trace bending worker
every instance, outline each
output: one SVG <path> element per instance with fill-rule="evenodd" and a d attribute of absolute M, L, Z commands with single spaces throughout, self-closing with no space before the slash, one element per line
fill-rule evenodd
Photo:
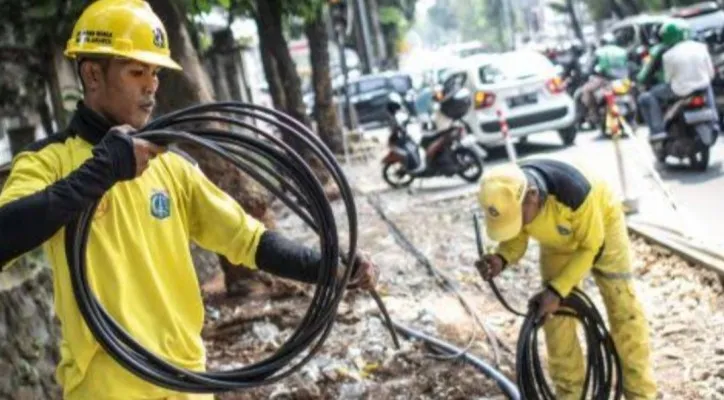
<path fill-rule="evenodd" d="M 130 400 L 141 399 L 213 399 L 213 395 L 194 395 L 175 393 L 142 380 L 120 366 L 99 346 L 82 318 L 73 295 L 66 256 L 65 226 L 79 216 L 90 204 L 101 200 L 93 222 L 87 255 L 89 283 L 103 306 L 141 345 L 179 367 L 200 371 L 205 369 L 205 349 L 201 336 L 204 308 L 189 248 L 190 240 L 211 251 L 222 254 L 232 262 L 304 282 L 316 282 L 321 258 L 319 253 L 266 229 L 260 222 L 247 215 L 238 203 L 208 180 L 200 170 L 183 157 L 130 135 L 148 122 L 153 109 L 160 68 L 181 69 L 171 58 L 165 28 L 146 2 L 139 0 L 100 0 L 91 4 L 78 19 L 64 54 L 76 60 L 83 87 L 83 97 L 67 129 L 25 149 L 14 158 L 11 172 L 0 198 L 0 267 L 42 244 L 52 265 L 55 293 L 55 310 L 62 326 L 61 359 L 56 374 L 66 399 Z M 362 288 L 374 287 L 377 268 L 362 256 L 353 261 L 358 273 L 352 279 Z"/>
<path fill-rule="evenodd" d="M 479 196 L 480 205 L 484 213 L 487 231 L 492 240 L 500 242 L 496 252 L 485 256 L 475 264 L 485 279 L 490 279 L 500 273 L 506 266 L 514 264 L 524 256 L 530 237 L 540 241 L 540 267 L 545 289 L 535 297 L 531 304 L 538 304 L 537 317 L 545 320 L 544 328 L 549 361 L 549 369 L 559 399 L 580 399 L 585 372 L 581 349 L 577 339 L 576 320 L 570 317 L 550 315 L 559 308 L 561 301 L 591 272 L 599 289 L 608 313 L 612 336 L 621 360 L 626 399 L 655 399 L 656 388 L 651 367 L 648 326 L 642 308 L 635 295 L 633 284 L 629 242 L 622 208 L 608 185 L 603 181 L 567 163 L 545 159 L 534 159 L 517 165 L 512 163 L 489 169 L 482 179 Z"/>

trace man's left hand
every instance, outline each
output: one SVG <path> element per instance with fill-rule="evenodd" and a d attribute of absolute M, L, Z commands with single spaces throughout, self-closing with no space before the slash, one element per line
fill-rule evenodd
<path fill-rule="evenodd" d="M 560 298 L 557 293 L 550 289 L 546 289 L 534 296 L 530 301 L 530 307 L 536 307 L 536 322 L 541 323 L 545 321 L 549 315 L 556 312 L 560 306 Z"/>
<path fill-rule="evenodd" d="M 370 290 L 375 288 L 377 283 L 379 272 L 378 268 L 365 253 L 357 252 L 353 269 L 354 275 L 349 279 L 348 288 L 358 288 L 364 290 Z"/>

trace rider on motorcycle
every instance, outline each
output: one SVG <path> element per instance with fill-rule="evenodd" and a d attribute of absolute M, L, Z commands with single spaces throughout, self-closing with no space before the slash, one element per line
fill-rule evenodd
<path fill-rule="evenodd" d="M 628 55 L 626 50 L 616 44 L 614 36 L 610 33 L 607 33 L 602 36 L 600 45 L 593 55 L 591 62 L 592 67 L 589 79 L 581 88 L 582 95 L 581 99 L 587 110 L 588 110 L 589 120 L 595 124 L 599 123 L 599 116 L 597 112 L 595 93 L 600 89 L 606 85 L 609 80 L 622 79 L 628 77 Z"/>
<path fill-rule="evenodd" d="M 663 46 L 660 65 L 664 73 L 664 82 L 654 85 L 649 91 L 642 94 L 638 99 L 642 114 L 650 129 L 650 138 L 666 134 L 662 111 L 662 105 L 675 98 L 687 96 L 694 92 L 706 89 L 708 106 L 716 113 L 716 109 L 711 84 L 714 74 L 713 64 L 706 45 L 689 39 L 690 29 L 685 21 L 678 19 L 674 19 L 663 24 L 658 32 Z M 647 79 L 647 74 L 656 73 L 656 61 L 652 59 L 650 68 L 645 68 L 642 72 L 642 78 Z M 716 123 L 714 128 L 718 133 L 719 127 Z"/>
<path fill-rule="evenodd" d="M 660 41 L 650 48 L 647 58 L 643 66 L 637 75 L 636 78 L 637 83 L 643 88 L 648 88 L 653 86 L 656 84 L 664 82 L 663 65 L 662 66 L 663 58 L 663 54 L 670 48 L 659 40 Z"/>
<path fill-rule="evenodd" d="M 566 87 L 573 91 L 581 84 L 580 79 L 582 79 L 582 68 L 580 58 L 584 55 L 585 51 L 584 45 L 580 41 L 576 40 L 570 44 L 570 48 L 568 50 L 569 56 L 566 61 L 567 62 L 562 63 L 563 71 L 562 75 L 566 81 Z"/>

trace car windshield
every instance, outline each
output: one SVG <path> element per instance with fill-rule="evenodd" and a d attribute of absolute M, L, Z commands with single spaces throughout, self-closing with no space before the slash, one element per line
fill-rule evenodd
<path fill-rule="evenodd" d="M 687 17 L 686 20 L 694 32 L 700 34 L 712 29 L 716 29 L 718 30 L 724 28 L 724 11 L 718 9 L 718 11 L 701 14 L 695 16 Z"/>
<path fill-rule="evenodd" d="M 398 92 L 402 93 L 406 92 L 412 88 L 411 81 L 408 77 L 404 76 L 396 76 L 390 78 L 390 83 L 393 89 Z"/>
<path fill-rule="evenodd" d="M 481 83 L 485 83 L 490 84 L 510 80 L 524 79 L 536 76 L 555 74 L 555 69 L 552 63 L 541 54 L 532 52 L 521 52 L 517 53 L 509 53 L 495 58 L 479 69 L 479 76 Z"/>
<path fill-rule="evenodd" d="M 350 95 L 355 95 L 359 93 L 363 93 L 386 88 L 386 79 L 382 78 L 374 78 L 372 79 L 366 79 L 358 81 L 358 82 L 350 87 Z"/>

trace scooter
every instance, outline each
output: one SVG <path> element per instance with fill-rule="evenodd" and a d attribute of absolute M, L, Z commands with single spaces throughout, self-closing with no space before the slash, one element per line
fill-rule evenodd
<path fill-rule="evenodd" d="M 483 171 L 483 165 L 482 161 L 486 156 L 485 152 L 478 146 L 472 135 L 468 135 L 470 129 L 458 113 L 445 113 L 453 121 L 452 126 L 422 137 L 419 143 L 415 142 L 408 133 L 407 128 L 410 119 L 400 121 L 399 114 L 404 106 L 391 95 L 391 99 L 388 103 L 388 112 L 390 116 L 390 135 L 388 139 L 389 151 L 382 160 L 382 172 L 383 178 L 387 184 L 394 188 L 408 187 L 415 179 L 442 176 L 450 177 L 456 175 L 468 182 L 474 183 L 478 181 Z M 471 95 L 468 89 L 461 89 L 448 100 L 464 103 L 467 96 L 468 108 L 471 103 Z M 446 111 L 449 107 L 442 106 L 440 110 Z"/>
<path fill-rule="evenodd" d="M 611 81 L 603 90 L 603 116 L 601 130 L 602 136 L 610 138 L 614 135 L 621 133 L 624 136 L 632 135 L 635 131 L 636 121 L 636 102 L 632 92 L 633 84 L 628 78 Z"/>
<path fill-rule="evenodd" d="M 682 160 L 688 158 L 692 168 L 699 171 L 704 171 L 708 168 L 710 156 L 710 149 L 716 142 L 718 133 L 714 126 L 720 122 L 716 120 L 716 113 L 706 104 L 706 91 L 697 91 L 688 96 L 674 100 L 668 107 L 664 117 L 666 132 L 648 137 L 649 141 L 658 161 L 664 165 L 668 156 L 672 156 Z"/>
<path fill-rule="evenodd" d="M 620 132 L 626 135 L 631 134 L 635 128 L 637 108 L 633 83 L 629 79 L 625 78 L 610 81 L 603 87 L 594 93 L 597 114 L 600 126 L 596 126 L 588 117 L 588 113 L 582 101 L 582 90 L 580 89 L 575 93 L 574 98 L 576 105 L 577 122 L 581 128 L 583 124 L 587 124 L 591 128 L 600 128 L 601 136 L 610 138 L 614 132 Z"/>

